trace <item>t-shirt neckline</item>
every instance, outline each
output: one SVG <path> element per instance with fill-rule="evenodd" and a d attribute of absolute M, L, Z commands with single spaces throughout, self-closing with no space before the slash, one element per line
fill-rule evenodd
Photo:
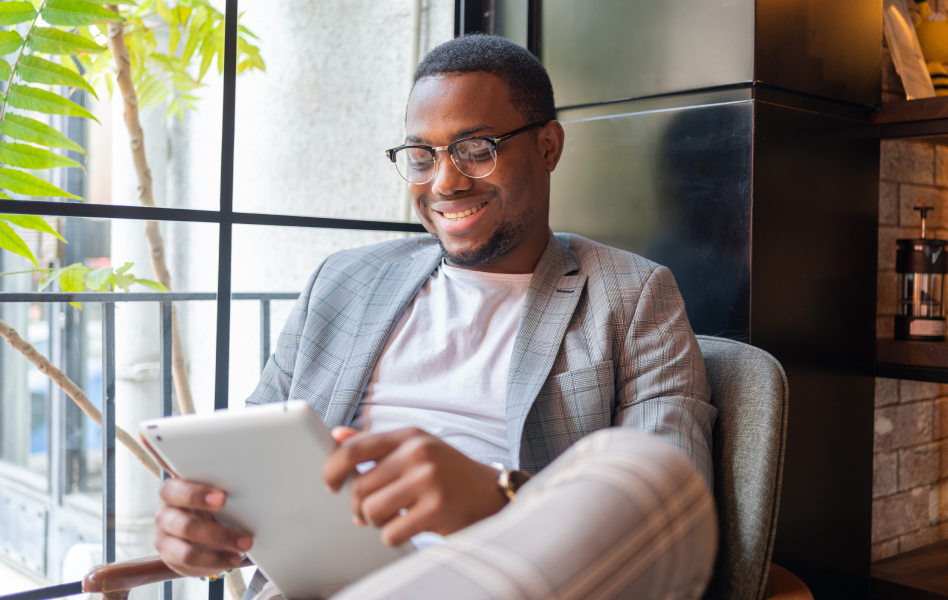
<path fill-rule="evenodd" d="M 447 264 L 444 257 L 440 264 L 440 269 L 444 272 L 446 276 L 457 279 L 471 281 L 482 281 L 487 280 L 509 282 L 515 283 L 520 282 L 528 282 L 533 278 L 533 273 L 522 274 L 496 273 L 478 271 L 456 267 Z"/>

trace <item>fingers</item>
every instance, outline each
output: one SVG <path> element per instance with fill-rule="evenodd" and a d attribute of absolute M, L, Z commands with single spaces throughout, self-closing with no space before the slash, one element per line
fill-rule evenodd
<path fill-rule="evenodd" d="M 423 499 L 408 509 L 402 514 L 397 515 L 381 528 L 380 536 L 384 544 L 393 547 L 398 546 L 410 540 L 413 536 L 425 531 L 433 531 L 440 534 L 439 529 L 430 525 L 436 517 L 437 513 L 434 503 L 427 499 Z"/>
<path fill-rule="evenodd" d="M 241 560 L 240 553 L 248 551 L 253 545 L 251 535 L 222 526 L 213 519 L 213 513 L 222 509 L 227 499 L 221 490 L 178 479 L 169 479 L 164 482 L 160 490 L 161 504 L 155 518 L 156 526 L 155 545 L 162 559 L 171 568 L 182 575 L 195 576 L 215 575 L 227 569 L 239 566 Z"/>
<path fill-rule="evenodd" d="M 156 535 L 156 546 L 163 561 L 171 568 L 180 574 L 188 576 L 203 576 L 216 575 L 229 568 L 237 568 L 241 562 L 241 557 L 235 553 L 205 549 L 160 531 Z"/>
<path fill-rule="evenodd" d="M 381 527 L 399 515 L 402 509 L 411 509 L 418 499 L 420 494 L 424 491 L 424 483 L 428 476 L 426 466 L 403 474 L 396 480 L 378 488 L 363 499 L 358 507 L 363 520 L 368 524 L 376 527 Z"/>
<path fill-rule="evenodd" d="M 331 435 L 338 444 L 361 432 L 358 430 L 350 427 L 338 426 L 331 430 Z"/>
<path fill-rule="evenodd" d="M 332 453 L 325 463 L 322 473 L 324 481 L 333 492 L 338 491 L 357 464 L 369 461 L 378 461 L 394 450 L 404 441 L 409 438 L 423 433 L 420 429 L 406 428 L 380 434 L 362 433 L 353 435 L 340 444 Z"/>
<path fill-rule="evenodd" d="M 165 505 L 156 515 L 156 522 L 157 530 L 167 535 L 210 550 L 226 552 L 237 554 L 248 551 L 252 546 L 252 538 L 247 534 L 233 529 L 227 528 L 209 519 L 203 518 L 188 511 Z"/>
<path fill-rule="evenodd" d="M 224 507 L 226 496 L 221 490 L 204 485 L 191 482 L 176 478 L 171 478 L 164 481 L 161 486 L 159 496 L 166 504 L 178 507 L 199 510 L 217 511 Z"/>
<path fill-rule="evenodd" d="M 350 483 L 350 501 L 353 514 L 358 520 L 365 521 L 362 509 L 363 500 L 373 493 L 403 476 L 403 465 L 396 452 L 393 452 L 372 469 L 362 474 L 356 475 Z"/>

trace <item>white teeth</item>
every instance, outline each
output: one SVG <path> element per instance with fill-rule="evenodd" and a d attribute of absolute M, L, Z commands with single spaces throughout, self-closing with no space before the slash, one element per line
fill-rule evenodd
<path fill-rule="evenodd" d="M 451 213 L 441 213 L 447 218 L 453 220 L 458 220 L 465 217 L 469 216 L 481 210 L 487 203 L 486 202 L 478 205 L 467 210 L 463 212 Z"/>

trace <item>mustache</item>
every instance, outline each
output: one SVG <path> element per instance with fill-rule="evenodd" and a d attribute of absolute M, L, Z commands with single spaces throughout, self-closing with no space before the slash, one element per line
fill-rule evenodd
<path fill-rule="evenodd" d="M 491 187 L 488 189 L 476 192 L 472 191 L 467 191 L 447 196 L 426 193 L 421 196 L 418 201 L 421 206 L 426 209 L 430 209 L 430 205 L 436 202 L 451 201 L 459 201 L 476 198 L 481 198 L 487 201 L 495 200 L 499 195 L 497 188 Z"/>

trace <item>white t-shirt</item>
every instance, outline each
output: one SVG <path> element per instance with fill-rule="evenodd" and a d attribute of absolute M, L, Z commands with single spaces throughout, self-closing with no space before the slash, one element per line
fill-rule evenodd
<path fill-rule="evenodd" d="M 514 343 L 527 291 L 532 274 L 495 274 L 450 267 L 443 262 L 424 284 L 391 333 L 358 407 L 351 427 L 374 432 L 383 432 L 405 427 L 418 427 L 441 438 L 473 459 L 488 464 L 495 462 L 510 465 L 506 433 L 506 383 Z"/>

